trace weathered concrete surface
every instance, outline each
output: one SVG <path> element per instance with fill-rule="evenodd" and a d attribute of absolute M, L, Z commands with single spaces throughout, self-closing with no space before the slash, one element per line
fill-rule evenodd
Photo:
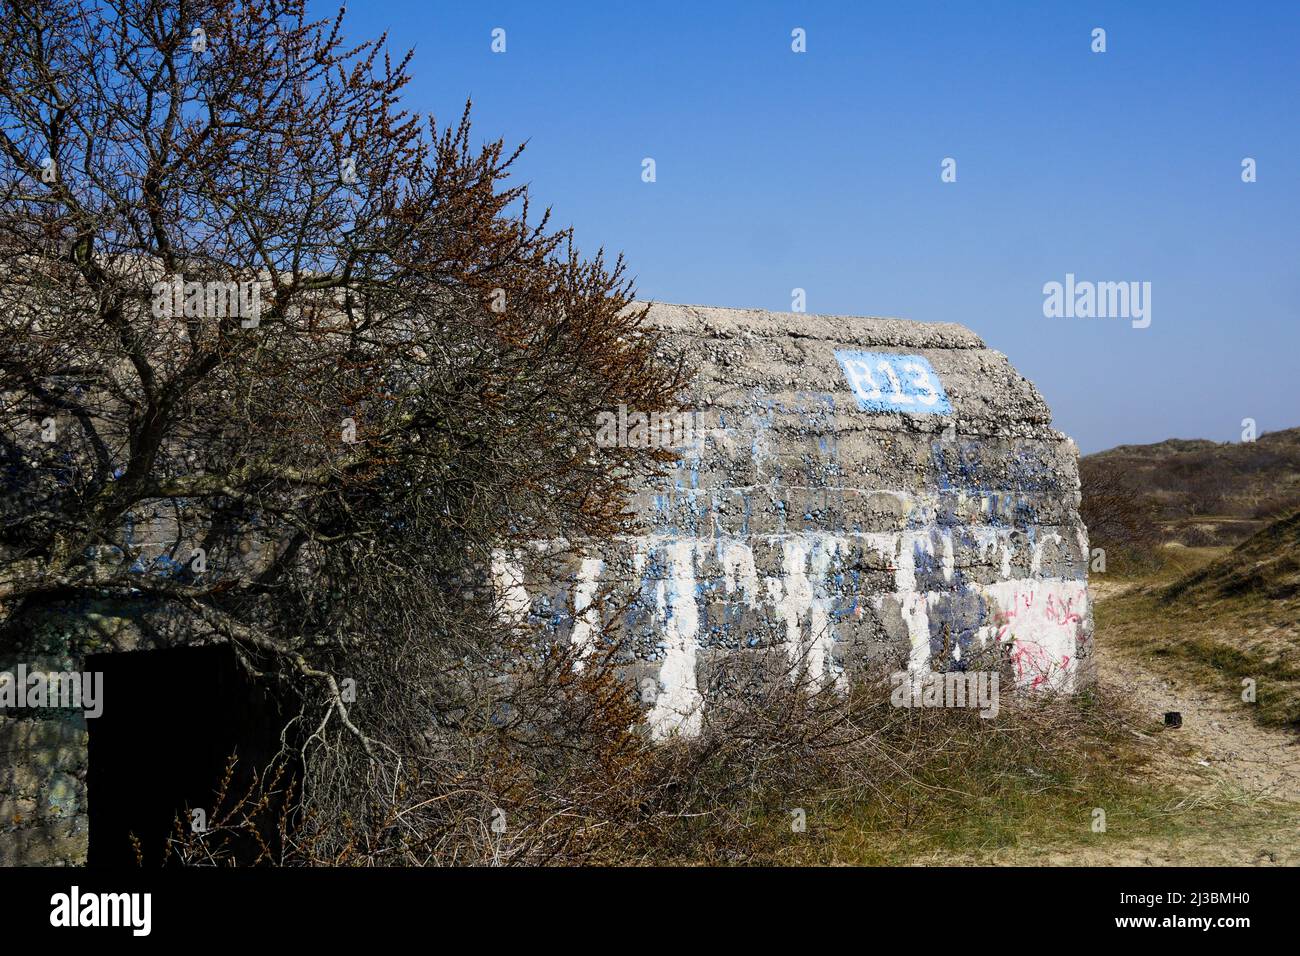
<path fill-rule="evenodd" d="M 88 847 L 88 727 L 82 709 L 42 707 L 0 711 L 0 866 L 31 865 L 84 865 Z M 29 672 L 69 673 L 82 671 L 85 655 L 99 650 L 134 649 L 139 640 L 139 628 L 105 602 L 90 600 L 50 609 L 47 613 L 24 618 L 13 628 L 23 638 L 14 645 L 0 645 L 0 673 L 15 674 L 21 665 Z"/>
<path fill-rule="evenodd" d="M 972 332 L 957 325 L 655 304 L 649 320 L 699 367 L 689 400 L 697 413 L 695 434 L 671 476 L 636 495 L 633 506 L 649 532 L 540 562 L 499 553 L 494 574 L 506 609 L 590 645 L 598 631 L 589 607 L 597 594 L 628 607 L 618 627 L 619 654 L 652 701 L 647 717 L 656 735 L 697 732 L 709 693 L 711 665 L 735 653 L 784 654 L 820 679 L 845 683 L 862 660 L 886 658 L 915 670 L 963 667 L 982 652 L 1009 664 L 1019 685 L 1071 690 L 1086 678 L 1092 628 L 1086 583 L 1088 542 L 1078 511 L 1077 449 L 1051 426 L 1050 411 L 1034 386 Z"/>
<path fill-rule="evenodd" d="M 87 736 L 84 719 L 79 715 L 59 712 L 42 719 L 18 719 L 0 716 L 0 866 L 84 864 L 88 838 L 85 777 Z"/>

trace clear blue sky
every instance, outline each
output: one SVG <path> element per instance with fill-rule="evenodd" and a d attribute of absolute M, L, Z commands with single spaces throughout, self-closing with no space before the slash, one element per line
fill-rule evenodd
<path fill-rule="evenodd" d="M 1009 358 L 1044 391 L 1060 426 L 1086 451 L 1177 436 L 1237 440 L 1245 416 L 1263 431 L 1300 425 L 1300 3 L 595 3 L 465 3 L 389 0 L 355 5 L 347 15 L 347 35 L 361 39 L 388 30 L 393 46 L 416 48 L 408 106 L 450 121 L 471 96 L 478 136 L 530 142 L 519 172 L 559 224 L 574 225 L 581 247 L 625 251 L 643 297 L 676 302 L 789 310 L 793 287 L 805 288 L 809 312 L 884 315 L 966 324 Z M 1087 280 L 1152 282 L 1152 326 L 1140 331 L 1122 319 L 1045 319 L 1042 286 L 1068 273 Z M 944 157 L 957 159 L 957 182 L 939 181 Z M 1241 182 L 1242 158 L 1257 160 L 1258 182 Z M 1091 53 L 1093 27 L 1106 29 L 1107 53 Z M 793 28 L 806 29 L 807 53 L 791 52 Z M 657 182 L 641 181 L 644 157 L 656 159 Z M 506 53 L 491 52 L 491 31 L 506 30 Z"/>

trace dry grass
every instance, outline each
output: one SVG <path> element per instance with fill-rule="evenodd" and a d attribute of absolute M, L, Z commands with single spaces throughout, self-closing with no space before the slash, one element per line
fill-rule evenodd
<path fill-rule="evenodd" d="M 655 745 L 634 733 L 618 749 L 588 753 L 544 779 L 527 773 L 522 758 L 506 767 L 494 761 L 472 787 L 441 787 L 426 779 L 418 790 L 404 788 L 365 833 L 359 821 L 344 853 L 329 851 L 308 826 L 283 840 L 289 851 L 276 859 L 260 853 L 260 862 L 293 865 L 455 864 L 736 865 L 883 865 L 987 862 L 1046 852 L 1113 848 L 1127 841 L 1176 841 L 1207 832 L 1242 832 L 1270 825 L 1285 808 L 1223 788 L 1191 793 L 1149 773 L 1155 730 L 1103 686 L 1073 698 L 1005 693 L 997 718 L 985 719 L 972 710 L 893 708 L 881 683 L 864 682 L 846 697 L 782 685 L 713 712 L 701 737 Z M 177 834 L 174 857 L 194 865 L 232 864 L 232 849 L 285 820 L 243 812 L 267 802 L 248 797 L 202 838 Z M 492 807 L 503 806 L 508 827 L 498 834 L 490 827 Z M 1093 832 L 1096 808 L 1105 810 L 1106 833 Z"/>
<path fill-rule="evenodd" d="M 1150 660 L 1156 667 L 1176 667 L 1179 673 L 1231 697 L 1240 697 L 1245 679 L 1255 680 L 1257 702 L 1240 704 L 1265 726 L 1300 727 L 1300 596 L 1270 592 L 1266 581 L 1262 587 L 1239 587 L 1233 584 L 1241 555 L 1224 548 L 1168 548 L 1174 556 L 1159 573 L 1129 582 L 1131 589 L 1095 607 L 1096 624 L 1113 642 Z"/>
<path fill-rule="evenodd" d="M 982 861 L 1008 850 L 1079 845 L 1196 831 L 1212 819 L 1220 826 L 1239 820 L 1245 809 L 1230 801 L 1214 808 L 1189 804 L 1187 794 L 1146 775 L 1150 748 L 1133 732 L 1142 722 L 1102 688 L 1073 699 L 1008 695 L 996 720 L 983 720 L 973 713 L 940 709 L 896 712 L 876 739 L 882 759 L 867 772 L 852 772 L 840 787 L 821 780 L 782 794 L 776 805 L 755 803 L 746 825 L 718 829 L 701 819 L 680 845 L 690 850 L 660 858 L 657 862 L 805 865 L 885 865 Z M 1094 809 L 1106 810 L 1106 834 L 1093 833 Z M 802 808 L 808 825 L 802 833 L 791 827 L 793 810 Z"/>
<path fill-rule="evenodd" d="M 729 693 L 714 696 L 700 737 L 652 745 L 637 724 L 642 708 L 611 662 L 590 661 L 578 672 L 564 647 L 554 647 L 510 681 L 509 722 L 465 719 L 421 753 L 404 755 L 401 777 L 370 781 L 368 803 L 308 817 L 288 840 L 282 863 L 317 865 L 861 865 L 1006 861 L 1052 850 L 1105 852 L 1128 841 L 1174 842 L 1271 826 L 1273 816 L 1295 811 L 1227 790 L 1189 791 L 1152 770 L 1159 736 L 1121 691 L 1102 685 L 1072 697 L 1013 692 L 1005 682 L 997 716 L 988 720 L 972 709 L 894 708 L 884 673 L 862 674 L 849 695 L 814 689 L 791 673 L 733 670 L 718 677 Z M 1111 640 L 1149 632 L 1155 587 L 1102 603 L 1096 611 Z M 212 832 L 201 847 L 178 854 L 195 863 L 231 862 Z M 1092 831 L 1097 808 L 1106 811 L 1106 833 Z M 259 825 L 230 816 L 237 829 Z M 1116 622 L 1130 613 L 1131 634 Z"/>

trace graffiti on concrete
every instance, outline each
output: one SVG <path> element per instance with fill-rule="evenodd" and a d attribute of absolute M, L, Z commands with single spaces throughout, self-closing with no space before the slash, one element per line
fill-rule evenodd
<path fill-rule="evenodd" d="M 844 350 L 836 350 L 835 354 L 860 410 L 873 412 L 898 411 L 918 413 L 951 414 L 951 408 L 941 382 L 928 361 L 924 356 Z"/>
<path fill-rule="evenodd" d="M 1050 427 L 1050 413 L 1036 390 L 976 337 L 957 326 L 654 305 L 649 315 L 683 348 L 705 357 L 694 407 L 700 424 L 673 471 L 632 501 L 645 532 L 611 541 L 558 549 L 545 574 L 498 561 L 494 573 L 505 610 L 569 638 L 585 653 L 607 640 L 639 688 L 649 685 L 647 720 L 654 737 L 699 733 L 709 704 L 711 668 L 735 655 L 760 655 L 821 686 L 847 687 L 859 662 L 883 657 L 917 673 L 974 669 L 991 659 L 1004 666 L 1018 687 L 1072 691 L 1084 680 L 1092 625 L 1087 589 L 1087 534 L 1078 515 L 1077 453 L 1071 441 Z M 622 607 L 617 622 L 596 620 L 593 607 Z"/>

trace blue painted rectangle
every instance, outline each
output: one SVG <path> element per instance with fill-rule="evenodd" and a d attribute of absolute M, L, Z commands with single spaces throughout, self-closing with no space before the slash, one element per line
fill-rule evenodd
<path fill-rule="evenodd" d="M 939 377 L 924 357 L 915 355 L 837 350 L 835 354 L 860 410 L 875 412 L 896 411 L 933 414 L 951 414 L 951 407 Z"/>

